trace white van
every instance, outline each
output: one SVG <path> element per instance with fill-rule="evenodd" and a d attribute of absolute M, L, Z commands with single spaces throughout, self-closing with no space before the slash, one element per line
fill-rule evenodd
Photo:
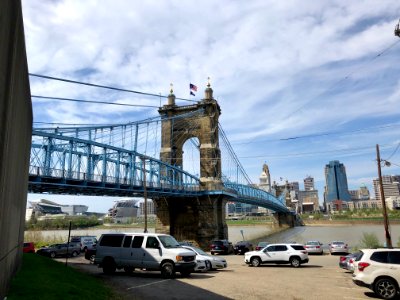
<path fill-rule="evenodd" d="M 182 248 L 176 240 L 170 235 L 153 233 L 110 233 L 106 234 L 102 234 L 98 242 L 94 262 L 99 268 L 102 267 L 104 273 L 109 274 L 114 273 L 116 269 L 123 269 L 128 273 L 133 272 L 135 268 L 149 270 L 156 270 L 161 271 L 162 276 L 166 278 L 173 278 L 176 272 L 180 272 L 182 276 L 187 276 L 194 271 L 196 264 L 196 254 L 192 251 Z"/>

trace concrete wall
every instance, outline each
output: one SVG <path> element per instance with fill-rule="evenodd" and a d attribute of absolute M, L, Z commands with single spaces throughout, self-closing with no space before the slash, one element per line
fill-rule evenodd
<path fill-rule="evenodd" d="M 0 299 L 4 298 L 9 287 L 10 281 L 21 265 L 27 191 L 28 169 L 29 164 L 32 122 L 32 110 L 24 36 L 22 13 L 20 0 L 0 0 L 0 7 L 0 238 Z"/>

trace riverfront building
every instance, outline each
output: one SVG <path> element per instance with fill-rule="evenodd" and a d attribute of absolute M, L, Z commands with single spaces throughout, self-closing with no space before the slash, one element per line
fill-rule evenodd
<path fill-rule="evenodd" d="M 325 167 L 325 175 L 326 183 L 324 195 L 324 202 L 325 206 L 328 211 L 334 211 L 341 210 L 347 207 L 347 202 L 351 201 L 351 196 L 348 190 L 347 176 L 345 166 L 341 163 L 336 160 L 334 161 L 330 161 Z"/>
<path fill-rule="evenodd" d="M 383 175 L 385 176 L 382 176 L 383 189 L 385 198 L 391 197 L 395 197 L 395 198 L 400 196 L 400 176 L 398 175 L 393 176 L 387 175 Z M 379 180 L 378 179 L 374 179 L 373 181 L 373 185 L 375 194 L 375 199 L 377 200 L 381 200 Z"/>

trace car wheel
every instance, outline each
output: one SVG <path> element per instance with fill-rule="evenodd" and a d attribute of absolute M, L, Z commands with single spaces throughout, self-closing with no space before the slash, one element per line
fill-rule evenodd
<path fill-rule="evenodd" d="M 55 258 L 56 257 L 56 253 L 54 252 L 50 252 L 50 256 L 51 258 Z"/>
<path fill-rule="evenodd" d="M 206 260 L 205 263 L 207 272 L 208 270 L 209 272 L 212 268 L 212 265 L 210 261 Z"/>
<path fill-rule="evenodd" d="M 92 263 L 93 264 L 95 259 L 95 255 L 93 254 L 92 254 L 89 259 L 90 263 Z"/>
<path fill-rule="evenodd" d="M 79 254 L 78 253 L 77 251 L 73 251 L 72 254 L 73 257 L 75 257 Z"/>
<path fill-rule="evenodd" d="M 292 257 L 291 259 L 290 257 L 290 262 L 291 266 L 296 268 L 300 266 L 301 264 L 300 259 L 297 257 Z"/>
<path fill-rule="evenodd" d="M 397 296 L 398 290 L 398 289 L 395 283 L 392 279 L 388 278 L 383 278 L 378 280 L 377 280 L 374 285 L 374 292 L 379 296 L 384 299 L 393 299 Z"/>
<path fill-rule="evenodd" d="M 175 274 L 175 271 L 173 263 L 169 262 L 164 262 L 161 267 L 161 274 L 163 278 L 174 278 Z"/>
<path fill-rule="evenodd" d="M 250 263 L 251 261 L 251 266 L 258 267 L 261 265 L 261 259 L 258 257 L 252 257 Z"/>
<path fill-rule="evenodd" d="M 214 255 L 214 252 L 211 252 L 211 255 Z"/>
<path fill-rule="evenodd" d="M 103 263 L 103 273 L 107 274 L 111 274 L 115 273 L 116 269 L 116 265 L 113 259 L 111 258 L 107 258 L 109 259 L 105 259 Z"/>

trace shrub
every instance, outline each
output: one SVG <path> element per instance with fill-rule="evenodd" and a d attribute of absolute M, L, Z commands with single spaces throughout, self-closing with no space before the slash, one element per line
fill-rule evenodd
<path fill-rule="evenodd" d="M 380 244 L 379 240 L 375 233 L 365 233 L 364 231 L 362 239 L 361 238 L 360 243 L 362 248 L 375 248 L 382 247 L 382 244 Z"/>

